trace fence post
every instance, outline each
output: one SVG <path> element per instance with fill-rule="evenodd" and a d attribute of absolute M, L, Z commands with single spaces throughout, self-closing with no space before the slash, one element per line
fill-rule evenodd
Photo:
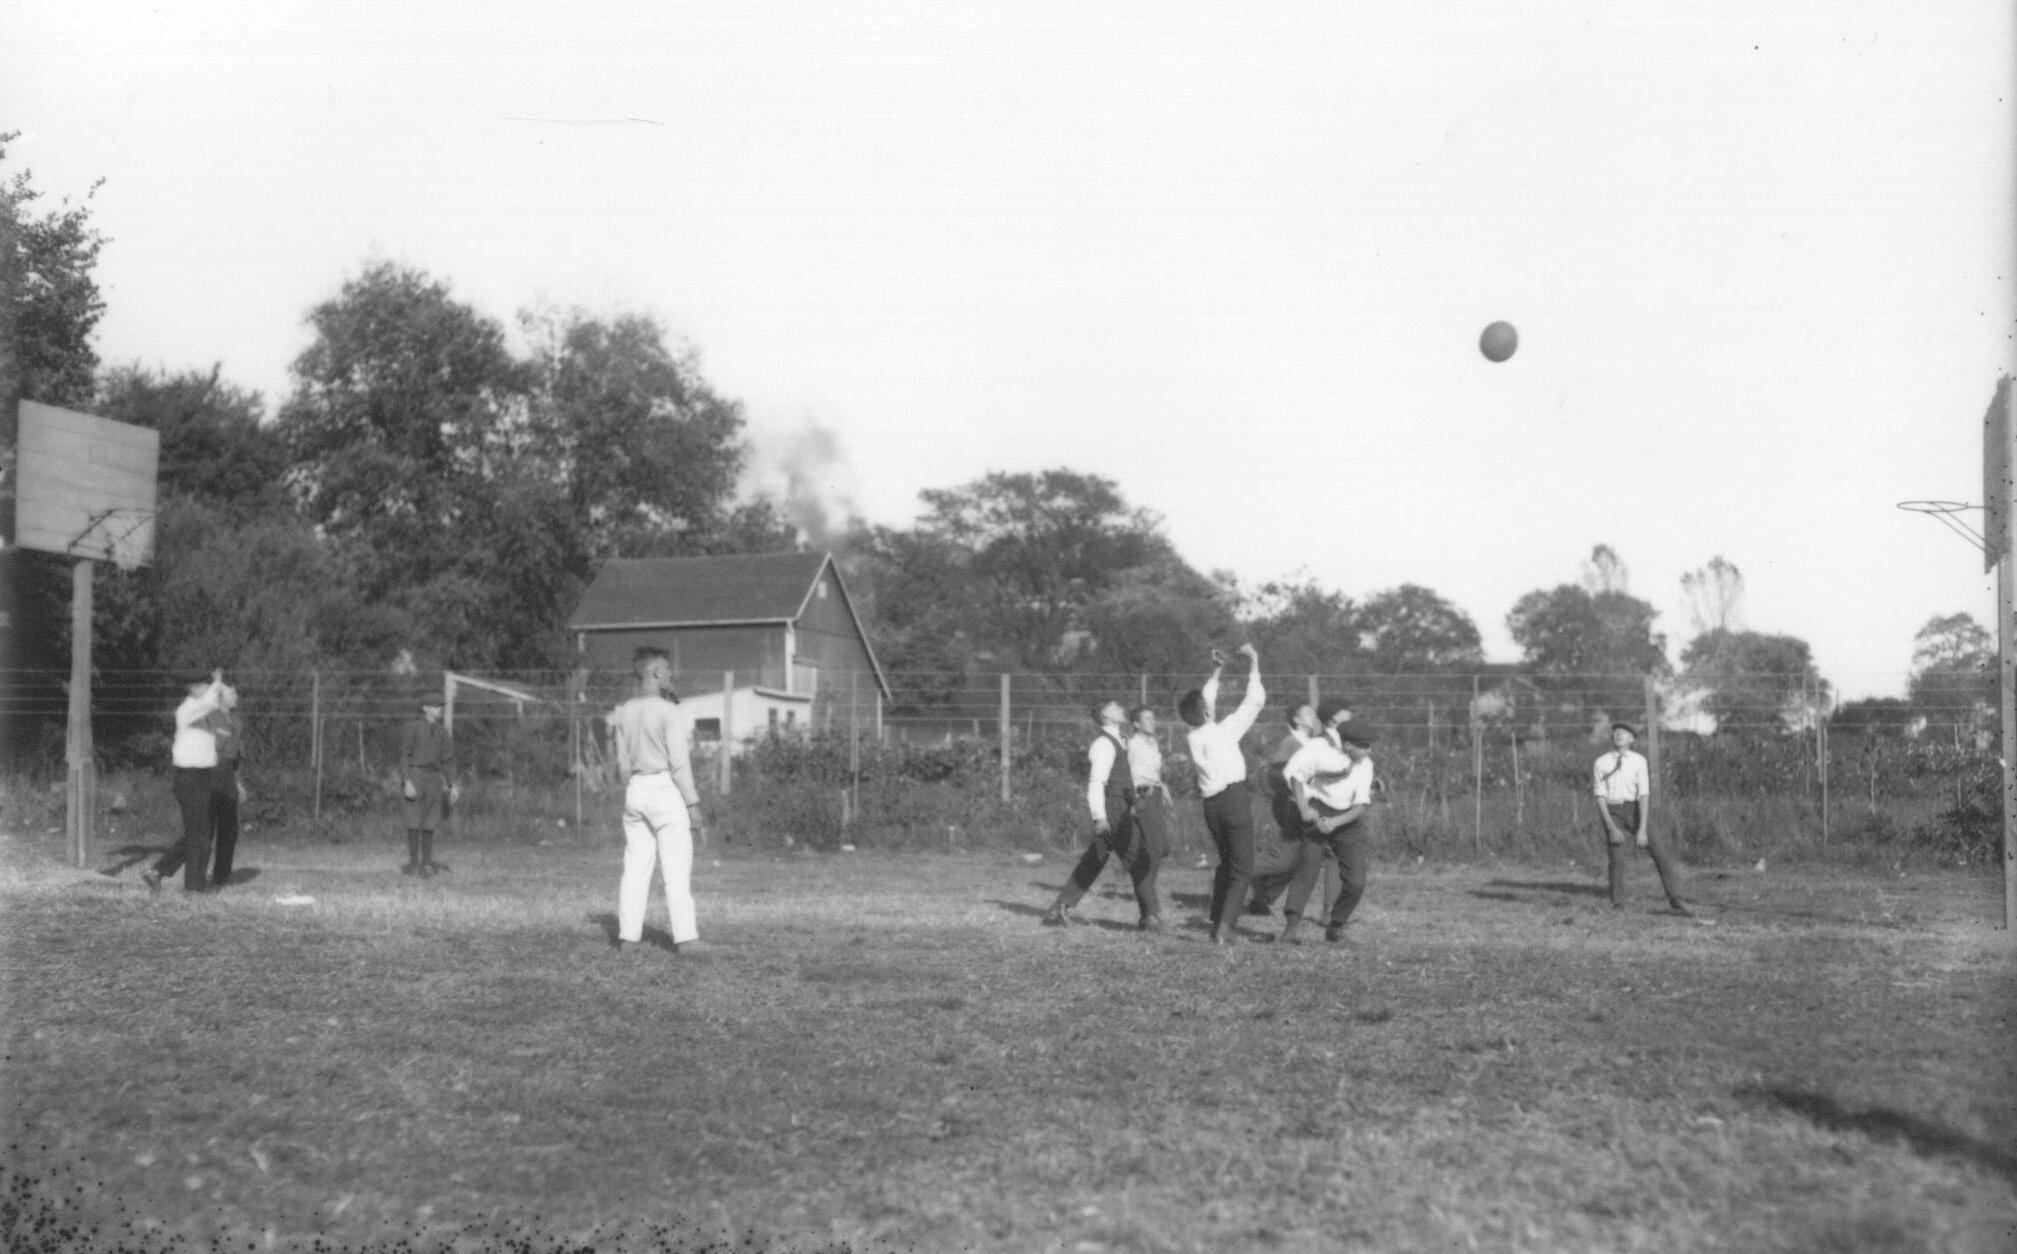
<path fill-rule="evenodd" d="M 1830 813 L 1829 778 L 1830 768 L 1828 734 L 1828 726 L 1825 719 L 1817 717 L 1817 744 L 1820 767 L 1822 835 L 1824 848 L 1830 843 Z"/>
<path fill-rule="evenodd" d="M 1011 780 L 1011 675 L 1003 672 L 1000 676 L 999 717 L 1000 751 L 1001 802 L 1006 805 L 1012 801 Z"/>
<path fill-rule="evenodd" d="M 1473 675 L 1473 695 L 1469 723 L 1472 741 L 1474 764 L 1474 844 L 1477 851 L 1482 852 L 1483 731 L 1479 708 L 1480 687 L 1479 676 Z"/>
<path fill-rule="evenodd" d="M 319 668 L 312 672 L 311 709 L 311 760 L 314 772 L 314 788 L 313 817 L 319 821 L 321 813 L 321 804 L 323 781 L 323 730 L 320 699 L 321 685 Z"/>
<path fill-rule="evenodd" d="M 1313 710 L 1319 700 L 1319 686 L 1318 675 L 1311 674 L 1306 677 L 1306 692 L 1307 700 Z"/>
<path fill-rule="evenodd" d="M 850 694 L 850 753 L 852 780 L 852 794 L 850 806 L 850 817 L 858 815 L 860 763 L 858 687 L 859 676 L 857 672 L 851 675 Z"/>
<path fill-rule="evenodd" d="M 1643 680 L 1649 785 L 1650 794 L 1658 801 L 1648 819 L 1649 826 L 1653 819 L 1667 812 L 1669 800 L 1661 790 L 1661 747 L 1658 696 L 1654 678 L 1648 674 Z M 1672 824 L 1669 830 L 1675 830 Z"/>
<path fill-rule="evenodd" d="M 568 709 L 572 760 L 571 764 L 574 781 L 574 838 L 578 843 L 583 837 L 583 760 L 578 688 L 570 681 L 568 693 Z"/>
<path fill-rule="evenodd" d="M 1508 731 L 1511 748 L 1511 756 L 1516 795 L 1516 830 L 1523 830 L 1524 816 L 1524 787 L 1520 771 L 1517 724 Z"/>
<path fill-rule="evenodd" d="M 1148 677 L 1146 673 L 1142 673 L 1139 678 L 1139 700 L 1138 704 L 1144 706 L 1148 705 Z"/>
<path fill-rule="evenodd" d="M 731 794 L 730 747 L 732 743 L 732 703 L 734 688 L 734 671 L 726 671 L 723 676 L 722 699 L 722 709 L 719 721 L 717 779 L 719 795 L 725 798 Z"/>

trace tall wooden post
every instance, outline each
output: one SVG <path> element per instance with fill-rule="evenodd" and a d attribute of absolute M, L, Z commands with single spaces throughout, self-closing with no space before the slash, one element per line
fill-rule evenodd
<path fill-rule="evenodd" d="M 82 558 L 74 564 L 71 630 L 71 665 L 66 742 L 66 838 L 76 867 L 83 868 L 89 859 L 89 844 L 94 825 L 96 784 L 95 756 L 90 715 L 94 561 Z"/>
<path fill-rule="evenodd" d="M 1998 569 L 1998 594 L 2001 737 L 1999 756 L 2002 765 L 2003 813 L 2004 918 L 2006 931 L 2017 927 L 2017 586 L 2012 564 L 2017 564 L 2017 507 L 2002 510 L 2003 535 L 1990 538 L 2003 547 Z M 1992 486 L 2009 503 L 2013 485 L 2007 481 Z M 2006 446 L 2004 466 L 2017 466 L 2017 450 Z M 2007 424 L 2013 439 L 2017 439 L 2017 424 Z"/>
<path fill-rule="evenodd" d="M 313 817 L 319 820 L 321 816 L 321 807 L 323 783 L 323 724 L 320 700 L 321 686 L 319 668 L 312 673 L 311 704 L 311 755 L 314 772 L 314 790 Z"/>
<path fill-rule="evenodd" d="M 1004 672 L 1000 677 L 999 718 L 1001 802 L 1006 805 L 1012 800 L 1011 779 L 1011 740 L 1012 734 L 1011 711 L 1011 676 Z"/>
<path fill-rule="evenodd" d="M 1319 700 L 1319 686 L 1318 675 L 1311 674 L 1306 677 L 1306 694 L 1308 703 L 1314 708 Z"/>
<path fill-rule="evenodd" d="M 577 841 L 582 840 L 584 816 L 583 793 L 583 780 L 584 768 L 580 714 L 580 693 L 576 686 L 570 682 L 568 693 L 568 709 L 572 763 L 572 772 L 574 779 L 574 836 Z"/>
<path fill-rule="evenodd" d="M 1647 738 L 1648 788 L 1654 800 L 1649 823 L 1669 810 L 1669 800 L 1661 790 L 1661 745 L 1658 695 L 1655 681 L 1650 675 L 1643 680 L 1645 729 Z"/>
<path fill-rule="evenodd" d="M 851 795 L 849 813 L 851 818 L 859 814 L 860 749 L 859 708 L 858 698 L 859 672 L 851 673 L 850 692 L 850 741 Z"/>
<path fill-rule="evenodd" d="M 722 697 L 722 709 L 719 721 L 719 745 L 717 779 L 719 796 L 728 797 L 731 791 L 731 776 L 730 753 L 732 743 L 734 679 L 734 671 L 726 671 L 723 676 Z"/>
<path fill-rule="evenodd" d="M 1471 706 L 1470 724 L 1474 763 L 1474 846 L 1482 853 L 1483 731 L 1479 706 L 1480 690 L 1479 677 L 1473 676 L 1473 698 Z"/>

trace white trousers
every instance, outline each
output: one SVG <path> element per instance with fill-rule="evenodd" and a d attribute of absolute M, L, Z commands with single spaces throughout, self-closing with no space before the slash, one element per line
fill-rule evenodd
<path fill-rule="evenodd" d="M 693 854 L 691 825 L 687 808 L 669 774 L 633 776 L 627 783 L 624 816 L 625 852 L 619 889 L 618 940 L 634 942 L 641 940 L 654 865 L 661 865 L 672 941 L 676 944 L 697 940 L 696 910 L 690 887 Z"/>

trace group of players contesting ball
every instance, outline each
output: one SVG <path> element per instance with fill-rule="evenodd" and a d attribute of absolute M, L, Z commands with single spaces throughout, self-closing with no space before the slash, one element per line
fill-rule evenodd
<path fill-rule="evenodd" d="M 1267 914 L 1274 896 L 1285 894 L 1282 944 L 1302 944 L 1307 905 L 1328 859 L 1336 861 L 1340 887 L 1322 922 L 1324 940 L 1338 942 L 1366 890 L 1376 811 L 1372 750 L 1378 736 L 1341 698 L 1291 704 L 1287 731 L 1266 757 L 1264 779 L 1279 839 L 1258 847 L 1243 742 L 1267 702 L 1257 650 L 1242 645 L 1249 667 L 1244 694 L 1232 714 L 1216 717 L 1224 654 L 1212 651 L 1213 668 L 1201 687 L 1186 691 L 1177 703 L 1216 859 L 1208 917 L 1210 943 L 1227 946 L 1245 938 L 1237 925 L 1242 912 Z M 680 952 L 699 940 L 691 881 L 694 839 L 702 821 L 687 722 L 680 714 L 667 651 L 647 646 L 634 653 L 635 692 L 608 716 L 619 777 L 624 780 L 624 855 L 618 894 L 617 952 L 639 951 L 654 870 L 661 872 L 673 951 Z M 1143 933 L 1165 930 L 1156 878 L 1169 852 L 1170 806 L 1153 708 L 1105 700 L 1090 708 L 1099 731 L 1089 746 L 1086 796 L 1092 830 L 1086 849 L 1041 921 L 1062 927 L 1111 859 L 1125 868 L 1133 884 Z M 184 821 L 184 840 L 142 875 L 151 890 L 180 867 L 190 891 L 227 882 L 236 826 L 233 803 L 228 838 L 218 832 L 219 873 L 206 874 L 223 792 L 237 800 L 235 694 L 214 671 L 192 679 L 176 716 L 175 791 Z M 1645 758 L 1631 749 L 1637 731 L 1622 720 L 1611 725 L 1612 749 L 1593 764 L 1592 784 L 1607 850 L 1610 900 L 1622 909 L 1631 849 L 1649 852 L 1672 911 L 1688 916 L 1676 867 L 1650 822 L 1650 776 Z M 447 870 L 433 861 L 433 832 L 456 796 L 453 741 L 441 723 L 441 698 L 429 694 L 402 735 L 400 771 L 410 852 L 405 873 L 425 877 Z M 228 785 L 221 761 L 232 761 Z"/>

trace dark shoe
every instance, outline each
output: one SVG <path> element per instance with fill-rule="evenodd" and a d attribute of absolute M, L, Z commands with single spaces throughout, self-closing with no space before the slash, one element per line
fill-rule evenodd
<path fill-rule="evenodd" d="M 1272 914 L 1272 908 L 1269 902 L 1256 898 L 1249 901 L 1245 909 L 1245 914 L 1252 916 L 1268 916 Z"/>
<path fill-rule="evenodd" d="M 1065 927 L 1069 921 L 1066 911 L 1062 907 L 1054 906 L 1042 916 L 1041 922 L 1043 926 L 1052 927 Z"/>
<path fill-rule="evenodd" d="M 1672 912 L 1676 915 L 1687 918 L 1695 918 L 1695 913 L 1683 902 L 1677 899 L 1670 902 Z"/>
<path fill-rule="evenodd" d="M 401 868 L 401 874 L 408 876 L 416 876 L 421 874 L 421 867 L 415 863 L 409 863 Z"/>
<path fill-rule="evenodd" d="M 1144 933 L 1162 933 L 1166 931 L 1166 925 L 1161 915 L 1152 915 L 1142 919 L 1138 924 L 1138 930 Z"/>
<path fill-rule="evenodd" d="M 617 940 L 613 952 L 617 958 L 627 961 L 635 961 L 642 957 L 643 947 L 641 941 L 631 941 Z"/>
<path fill-rule="evenodd" d="M 141 880 L 151 893 L 158 894 L 161 888 L 162 876 L 160 872 L 149 867 L 141 873 Z"/>
<path fill-rule="evenodd" d="M 1324 936 L 1326 943 L 1337 943 L 1342 941 L 1344 934 L 1344 924 L 1330 924 L 1325 929 Z"/>
<path fill-rule="evenodd" d="M 1236 945 L 1244 942 L 1246 938 L 1234 928 L 1230 926 L 1212 928 L 1209 939 L 1210 943 L 1217 946 L 1225 946 Z"/>
<path fill-rule="evenodd" d="M 1278 939 L 1278 943 L 1289 945 L 1301 945 L 1303 941 L 1299 933 L 1303 920 L 1299 917 L 1289 920 Z"/>
<path fill-rule="evenodd" d="M 449 873 L 450 868 L 444 864 L 430 861 L 422 864 L 422 874 L 429 876 Z"/>

